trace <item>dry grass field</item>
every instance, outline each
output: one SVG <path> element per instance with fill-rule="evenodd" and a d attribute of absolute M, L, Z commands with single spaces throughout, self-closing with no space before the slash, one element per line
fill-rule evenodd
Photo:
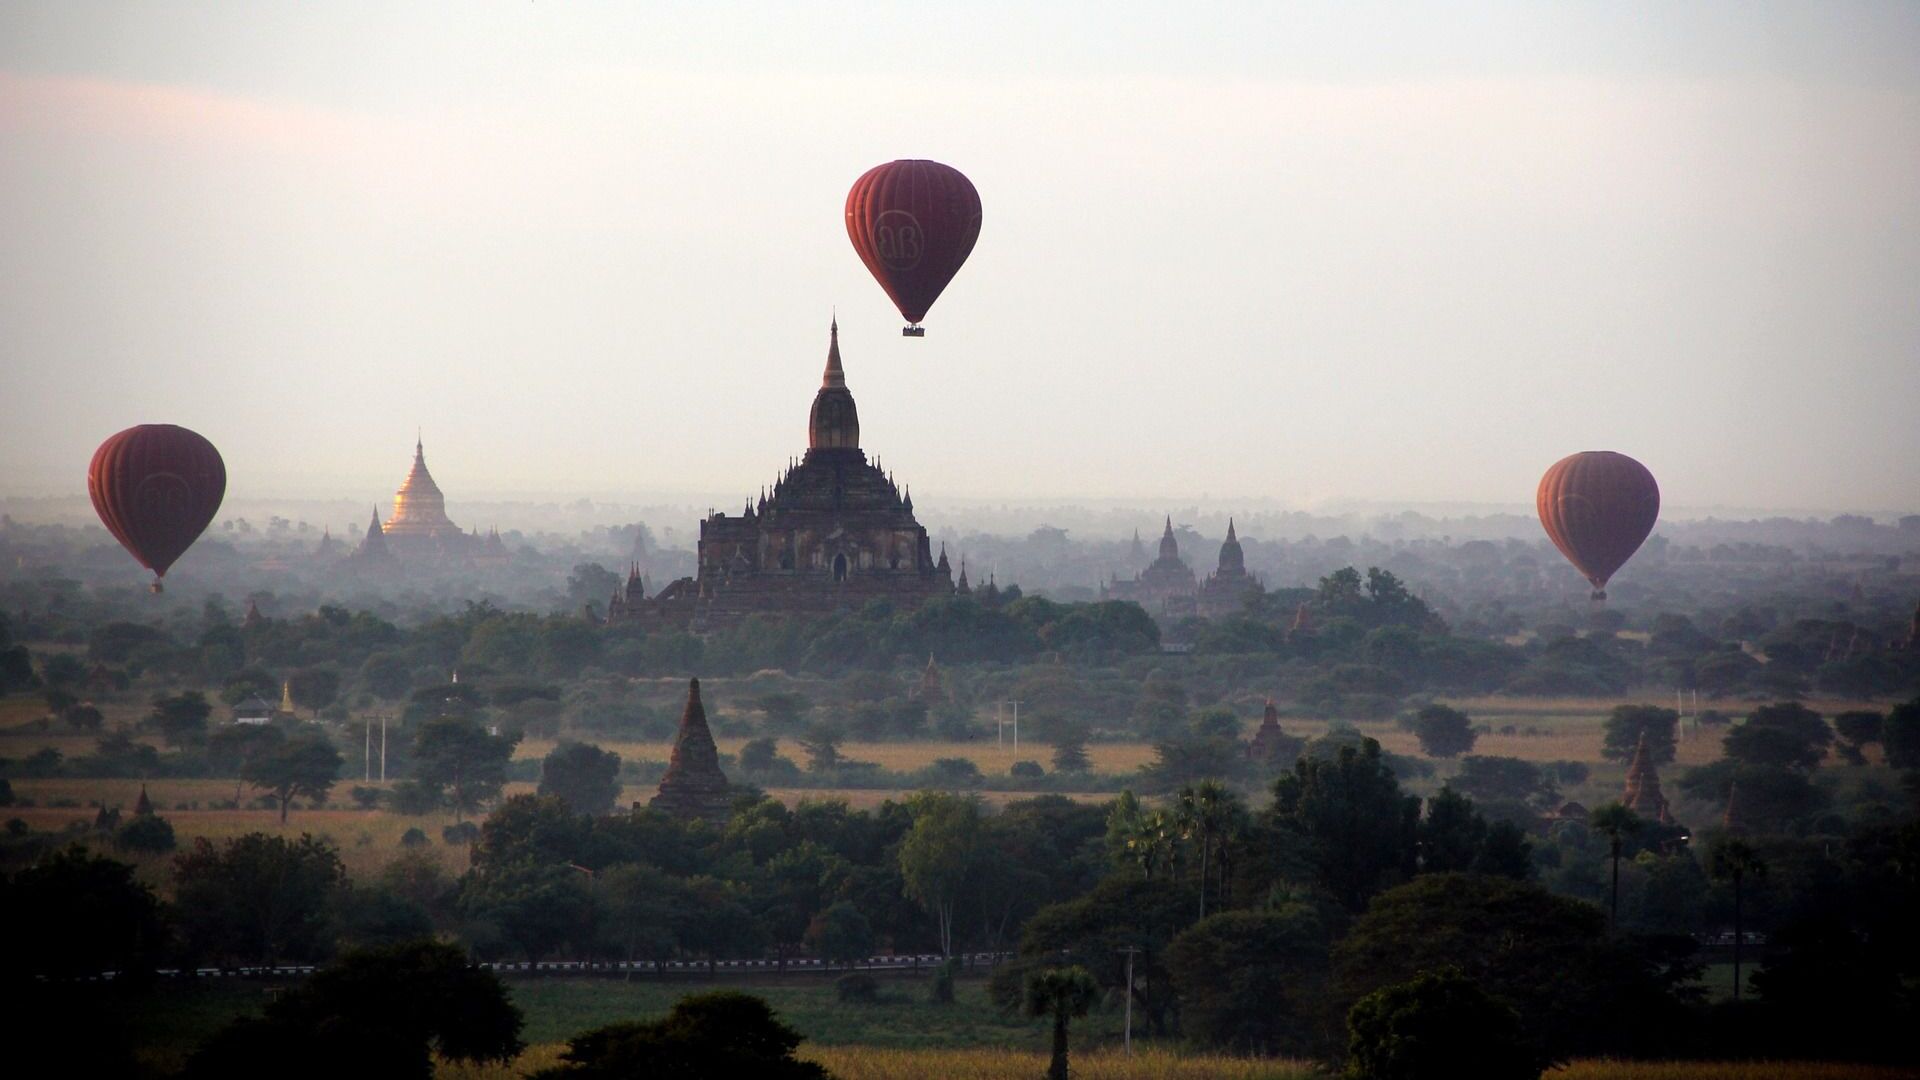
<path fill-rule="evenodd" d="M 986 775 L 1004 774 L 1016 760 L 1027 760 L 1050 763 L 1053 747 L 1048 744 L 1024 740 L 1017 755 L 1010 745 L 998 746 L 993 742 L 843 742 L 838 747 L 843 757 L 877 764 L 888 770 L 911 772 L 942 758 L 962 758 L 972 761 Z M 1087 748 L 1095 772 L 1128 774 L 1154 759 L 1152 746 L 1142 743 L 1092 743 Z M 671 742 L 589 740 L 628 759 L 665 761 L 671 754 Z M 552 739 L 525 739 L 515 753 L 518 759 L 537 759 L 544 757 L 557 743 Z M 797 739 L 778 739 L 779 753 L 805 766 L 806 756 Z M 716 737 L 716 744 L 724 754 L 737 754 L 748 737 Z"/>
<path fill-rule="evenodd" d="M 151 799 L 173 825 L 182 844 L 200 836 L 217 842 L 255 830 L 293 835 L 308 831 L 335 841 L 351 875 L 374 874 L 402 851 L 398 838 L 410 828 L 420 827 L 434 843 L 428 848 L 454 874 L 467 867 L 466 847 L 442 843 L 440 830 L 453 822 L 450 814 L 413 817 L 347 808 L 348 789 L 363 782 L 351 760 L 328 808 L 297 807 L 284 827 L 272 810 L 251 808 L 256 791 L 240 791 L 241 810 L 213 810 L 212 806 L 235 798 L 235 782 L 216 779 L 156 779 L 146 783 Z M 1484 697 L 1453 701 L 1491 731 L 1481 736 L 1475 752 L 1540 762 L 1581 761 L 1594 767 L 1587 783 L 1563 791 L 1566 796 L 1595 804 L 1617 793 L 1624 767 L 1601 759 L 1604 716 L 1619 701 L 1612 699 Z M 851 742 L 842 745 L 843 755 L 906 774 L 946 757 L 974 761 L 986 778 L 983 800 L 997 806 L 1032 794 L 991 789 L 1016 759 L 1050 763 L 1051 745 L 1024 741 L 1017 756 L 1011 746 L 985 742 Z M 35 830 L 58 830 L 77 822 L 91 822 L 97 805 L 131 809 L 142 785 L 133 779 L 18 778 L 11 781 L 17 798 L 35 805 L 9 807 L 4 816 L 20 818 Z M 96 739 L 41 724 L 45 706 L 35 697 L 0 700 L 0 758 L 19 760 L 49 745 L 70 758 L 91 753 Z M 1095 743 L 1088 747 L 1096 773 L 1111 777 L 1110 790 L 1072 795 L 1078 801 L 1101 802 L 1129 784 L 1140 767 L 1155 760 L 1151 744 Z M 804 800 L 839 799 L 864 810 L 911 795 L 911 789 L 773 788 L 767 793 L 791 805 Z M 1720 756 L 1720 732 L 1682 732 L 1677 767 L 1704 764 Z M 1418 756 L 1417 740 L 1391 721 L 1354 725 L 1396 754 Z M 630 760 L 666 760 L 672 748 L 667 742 L 614 741 L 600 744 Z M 123 702 L 108 706 L 109 723 L 133 724 L 145 706 Z M 165 889 L 167 857 L 139 858 L 144 876 Z M 1327 720 L 1283 720 L 1287 731 L 1310 737 L 1326 733 Z M 538 759 L 554 748 L 554 739 L 528 739 L 518 749 L 520 759 Z M 1809 704 L 1827 714 L 1875 703 L 1816 700 Z M 628 785 L 621 804 L 644 802 L 654 794 L 651 785 Z M 1437 777 L 1412 784 L 1417 791 L 1435 787 L 1455 766 L 1440 762 Z M 1736 716 L 1749 710 L 1749 702 L 1701 702 Z M 782 739 L 779 751 L 799 761 L 805 757 L 797 741 Z M 744 737 L 719 738 L 721 750 L 737 754 Z M 533 791 L 532 782 L 510 783 L 508 793 Z"/>
<path fill-rule="evenodd" d="M 1043 1074 L 1048 1059 L 1041 1053 L 1006 1049 L 910 1050 L 805 1044 L 798 1055 L 825 1066 L 836 1080 L 1030 1080 Z M 1082 1080 L 1312 1080 L 1334 1076 L 1310 1062 L 1189 1054 L 1157 1049 L 1140 1050 L 1130 1059 L 1116 1048 L 1103 1047 L 1072 1055 L 1072 1074 Z M 1809 1062 L 1654 1062 L 1583 1060 L 1547 1072 L 1544 1080 L 1901 1080 L 1914 1076 L 1910 1070 L 1893 1067 Z M 435 1070 L 440 1080 L 513 1080 L 558 1063 L 563 1046 L 551 1044 L 533 1047 L 511 1064 L 478 1066 L 443 1063 Z"/>

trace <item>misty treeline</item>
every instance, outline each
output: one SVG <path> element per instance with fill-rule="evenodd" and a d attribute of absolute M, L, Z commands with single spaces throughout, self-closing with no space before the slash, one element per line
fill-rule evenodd
<path fill-rule="evenodd" d="M 168 578 L 181 603 L 194 608 L 215 592 L 235 599 L 266 592 L 296 611 L 332 602 L 405 624 L 482 600 L 509 610 L 576 613 L 588 604 L 603 609 L 614 584 L 637 562 L 652 592 L 693 570 L 692 529 L 638 523 L 586 528 L 574 533 L 508 531 L 506 561 L 425 560 L 370 574 L 346 558 L 365 526 L 358 515 L 350 531 L 335 529 L 329 553 L 320 555 L 319 529 L 304 522 L 226 518 L 181 559 Z M 1247 568 L 1273 589 L 1306 587 L 1346 565 L 1390 570 L 1462 632 L 1512 633 L 1540 625 L 1580 621 L 1586 589 L 1528 516 L 1436 517 L 1413 513 L 1334 516 L 1268 512 L 1238 519 Z M 1778 608 L 1839 601 L 1867 625 L 1912 611 L 1912 584 L 1899 570 L 1920 555 L 1920 515 L 1885 525 L 1855 514 L 1826 519 L 1666 520 L 1609 590 L 1616 606 L 1642 619 L 1664 610 L 1721 620 L 1747 604 Z M 989 577 L 1059 601 L 1097 600 L 1100 582 L 1133 576 L 1151 560 L 1161 512 L 1063 508 L 1045 511 L 1061 527 L 1021 525 L 1038 511 L 958 513 L 929 524 L 958 566 L 964 559 L 977 585 Z M 109 592 L 131 610 L 142 610 L 144 578 L 100 527 L 25 523 L 0 515 L 0 581 L 67 578 Z M 1202 577 L 1214 567 L 1227 515 L 1190 509 L 1173 515 L 1181 557 Z M 1145 533 L 1142 547 L 1127 538 L 1135 527 Z"/>
<path fill-rule="evenodd" d="M 1018 1010 L 1027 973 L 1077 963 L 1111 994 L 1131 994 L 1144 1033 L 1246 1051 L 1326 1058 L 1341 1053 L 1348 1012 L 1372 994 L 1445 969 L 1513 1014 L 1508 1038 L 1536 1063 L 1576 1056 L 1902 1058 L 1920 955 L 1912 913 L 1920 903 L 1920 830 L 1909 799 L 1859 801 L 1814 833 L 1709 830 L 1682 844 L 1677 829 L 1614 812 L 1537 831 L 1490 819 L 1473 798 L 1447 787 L 1424 799 L 1406 791 L 1375 743 L 1365 739 L 1328 757 L 1303 757 L 1250 796 L 1210 780 L 1183 786 L 1155 804 L 1127 795 L 1098 805 L 1044 795 L 992 810 L 961 794 L 929 791 L 866 812 L 833 800 L 787 805 L 743 791 L 724 826 L 683 822 L 655 812 L 584 813 L 562 795 L 520 795 L 501 801 L 471 834 L 471 869 L 454 878 L 428 850 L 405 852 L 377 871 L 350 879 L 328 840 L 256 833 L 218 843 L 197 841 L 165 864 L 165 894 L 89 840 L 19 861 L 0 886 L 0 919 L 24 929 L 7 967 L 18 977 L 78 978 L 104 970 L 323 962 L 343 951 L 438 937 L 484 960 L 790 960 L 801 955 L 850 964 L 878 952 L 1014 951 L 989 981 L 992 1000 Z M 1727 962 L 1726 931 L 1736 912 L 1749 935 L 1750 992 L 1743 1004 L 1709 1003 L 1699 982 L 1704 964 Z M 1599 883 L 1613 858 L 1624 863 L 1619 899 L 1563 892 L 1569 867 Z M 1130 989 L 1123 949 L 1137 949 Z M 1624 838 L 1614 850 L 1602 825 Z"/>

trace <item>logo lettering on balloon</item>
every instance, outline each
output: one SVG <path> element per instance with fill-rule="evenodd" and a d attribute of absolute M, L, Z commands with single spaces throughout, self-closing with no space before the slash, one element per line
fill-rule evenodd
<path fill-rule="evenodd" d="M 917 219 L 909 212 L 898 210 L 886 210 L 875 219 L 873 234 L 876 253 L 883 265 L 892 270 L 903 271 L 914 269 L 921 262 L 925 249 L 924 235 Z"/>
<path fill-rule="evenodd" d="M 134 506 L 138 517 L 154 524 L 169 528 L 186 522 L 192 517 L 193 507 L 192 489 L 184 477 L 171 473 L 154 473 L 143 478 L 133 494 Z"/>

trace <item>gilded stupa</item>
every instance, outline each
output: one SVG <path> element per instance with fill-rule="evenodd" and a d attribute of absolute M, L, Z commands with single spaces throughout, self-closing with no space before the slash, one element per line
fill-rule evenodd
<path fill-rule="evenodd" d="M 428 471 L 424 458 L 423 441 L 417 438 L 415 456 L 410 470 L 395 495 L 393 515 L 383 524 L 383 531 L 389 539 L 412 538 L 460 534 L 460 529 L 446 516 L 444 496 Z"/>
<path fill-rule="evenodd" d="M 394 497 L 393 512 L 386 522 L 380 523 L 376 514 L 361 552 L 370 556 L 375 545 L 373 534 L 377 529 L 381 536 L 378 546 L 404 558 L 462 556 L 474 555 L 483 546 L 480 536 L 462 531 L 446 514 L 444 495 L 425 464 L 423 441 L 417 437 L 412 465 Z"/>

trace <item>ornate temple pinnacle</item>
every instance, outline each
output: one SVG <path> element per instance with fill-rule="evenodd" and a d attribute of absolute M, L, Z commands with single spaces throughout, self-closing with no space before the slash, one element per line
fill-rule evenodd
<path fill-rule="evenodd" d="M 846 384 L 838 346 L 837 317 L 830 326 L 830 345 L 822 382 L 822 388 L 844 388 Z"/>

